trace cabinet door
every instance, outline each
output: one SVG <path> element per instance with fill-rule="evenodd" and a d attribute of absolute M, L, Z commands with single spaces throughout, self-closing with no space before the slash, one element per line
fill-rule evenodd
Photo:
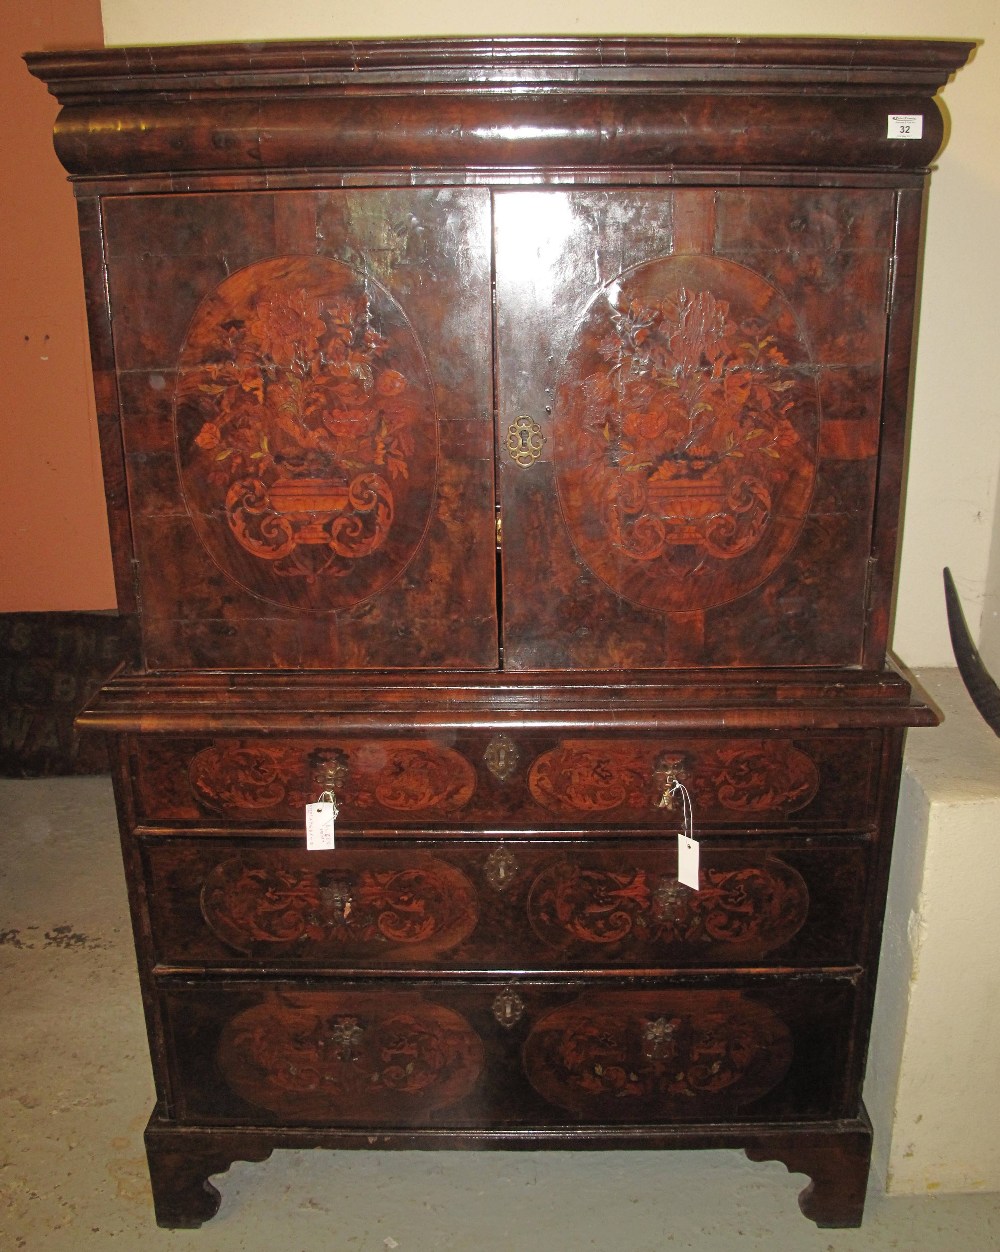
<path fill-rule="evenodd" d="M 495 225 L 500 488 L 502 506 L 505 664 L 511 669 L 830 664 L 861 663 L 876 482 L 895 200 L 890 190 L 793 188 L 514 191 L 496 196 Z"/>
<path fill-rule="evenodd" d="M 108 197 L 103 208 L 113 333 L 145 660 L 150 669 L 243 668 L 496 667 L 497 649 L 492 413 L 489 196 L 474 189 L 365 190 Z"/>

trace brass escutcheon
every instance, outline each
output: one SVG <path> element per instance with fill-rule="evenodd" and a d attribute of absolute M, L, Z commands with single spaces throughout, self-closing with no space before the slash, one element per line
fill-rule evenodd
<path fill-rule="evenodd" d="M 493 890 L 499 893 L 508 889 L 514 880 L 519 867 L 517 859 L 507 846 L 501 844 L 492 851 L 485 863 L 484 875 L 487 883 Z"/>
<path fill-rule="evenodd" d="M 520 415 L 508 427 L 506 444 L 509 454 L 516 464 L 524 468 L 531 466 L 540 456 L 545 439 L 540 426 L 530 416 Z"/>
<path fill-rule="evenodd" d="M 504 783 L 513 775 L 517 768 L 520 756 L 517 746 L 510 736 L 502 733 L 494 736 L 486 748 L 483 759 L 488 769 L 499 782 Z"/>
<path fill-rule="evenodd" d="M 493 1001 L 492 1008 L 494 1017 L 502 1027 L 509 1028 L 515 1025 L 523 1016 L 525 1009 L 525 1004 L 517 992 L 512 988 L 508 987 L 499 992 Z"/>

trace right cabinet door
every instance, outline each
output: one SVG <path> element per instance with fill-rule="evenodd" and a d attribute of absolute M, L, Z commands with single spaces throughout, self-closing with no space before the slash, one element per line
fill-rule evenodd
<path fill-rule="evenodd" d="M 897 198 L 891 189 L 743 188 L 519 190 L 495 196 L 499 475 L 503 524 L 504 664 L 512 670 L 654 668 L 675 666 L 858 665 L 862 660 L 878 459 Z"/>

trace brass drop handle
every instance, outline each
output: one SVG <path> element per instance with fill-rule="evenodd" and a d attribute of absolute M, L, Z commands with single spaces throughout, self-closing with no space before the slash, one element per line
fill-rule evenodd
<path fill-rule="evenodd" d="M 309 761 L 312 782 L 318 790 L 318 802 L 328 802 L 332 807 L 331 811 L 334 822 L 340 813 L 340 802 L 337 796 L 337 788 L 342 787 L 347 775 L 348 763 L 347 754 L 340 749 L 322 749 L 310 754 Z M 331 843 L 327 846 L 332 846 L 332 826 L 330 835 Z"/>
<path fill-rule="evenodd" d="M 681 921 L 688 910 L 691 889 L 675 879 L 663 878 L 653 893 L 653 906 L 654 914 L 659 921 Z"/>
<path fill-rule="evenodd" d="M 357 1018 L 344 1016 L 333 1020 L 330 1024 L 330 1040 L 336 1052 L 338 1059 L 342 1061 L 351 1061 L 356 1059 L 356 1052 L 364 1037 L 365 1032 L 364 1028 Z"/>
<path fill-rule="evenodd" d="M 653 778 L 660 791 L 656 807 L 673 811 L 685 781 L 685 759 L 683 755 L 671 753 L 664 753 L 655 761 Z"/>
<path fill-rule="evenodd" d="M 334 791 L 344 785 L 348 771 L 348 759 L 346 753 L 338 749 L 329 749 L 312 753 L 309 758 L 312 782 L 322 791 Z"/>
<path fill-rule="evenodd" d="M 679 1023 L 665 1017 L 661 1017 L 655 1020 L 646 1022 L 642 1032 L 643 1049 L 646 1057 L 650 1059 L 662 1059 L 670 1054 L 673 1050 L 674 1039 Z"/>
<path fill-rule="evenodd" d="M 350 881 L 345 878 L 336 878 L 319 883 L 319 894 L 322 908 L 326 918 L 333 918 L 340 922 L 346 922 L 351 914 L 353 906 Z"/>
<path fill-rule="evenodd" d="M 662 792 L 660 798 L 657 803 L 658 808 L 673 810 L 675 806 L 675 801 L 674 797 L 676 790 L 677 778 L 672 775 L 667 775 L 663 782 Z"/>

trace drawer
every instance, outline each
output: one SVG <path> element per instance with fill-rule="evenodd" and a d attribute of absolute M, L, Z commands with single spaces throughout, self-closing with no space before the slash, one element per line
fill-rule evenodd
<path fill-rule="evenodd" d="M 384 970 L 433 965 L 444 970 L 638 968 L 756 965 L 835 966 L 855 962 L 864 907 L 869 844 L 817 836 L 781 843 L 706 841 L 701 852 L 701 888 L 697 893 L 676 880 L 676 840 L 515 841 L 495 844 L 453 839 L 435 843 L 355 841 L 321 853 L 274 839 L 237 840 L 191 836 L 143 840 L 156 957 L 163 965 Z"/>
<path fill-rule="evenodd" d="M 705 733 L 638 737 L 526 732 L 515 735 L 465 732 L 439 737 L 284 739 L 246 738 L 176 739 L 142 736 L 132 740 L 131 772 L 141 822 L 206 825 L 221 822 L 298 828 L 303 823 L 303 807 L 329 786 L 335 787 L 343 828 L 421 829 L 429 824 L 519 830 L 646 827 L 677 829 L 680 811 L 659 806 L 666 786 L 675 778 L 688 788 L 700 828 L 869 828 L 874 821 L 881 743 L 878 730 L 794 736 Z"/>
<path fill-rule="evenodd" d="M 175 1116 L 187 1122 L 386 1127 L 500 1127 L 805 1119 L 847 1115 L 835 1075 L 842 1072 L 855 991 L 849 980 L 819 980 L 788 985 L 687 985 L 645 983 L 622 990 L 582 982 L 347 985 L 233 984 L 170 987 L 161 994 L 167 1028 Z"/>

